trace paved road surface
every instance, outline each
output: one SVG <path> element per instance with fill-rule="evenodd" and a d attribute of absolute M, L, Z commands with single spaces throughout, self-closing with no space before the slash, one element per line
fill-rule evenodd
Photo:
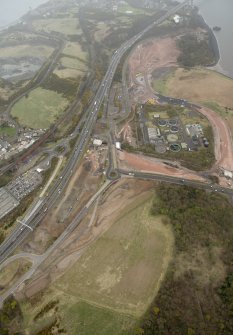
<path fill-rule="evenodd" d="M 86 146 L 90 138 L 90 135 L 96 121 L 98 112 L 104 98 L 108 93 L 113 80 L 114 75 L 118 65 L 123 55 L 152 28 L 161 23 L 188 3 L 188 0 L 176 6 L 160 18 L 155 21 L 141 32 L 122 44 L 118 50 L 116 50 L 111 60 L 111 62 L 95 96 L 85 114 L 83 118 L 85 117 L 85 122 L 67 164 L 59 178 L 54 182 L 53 186 L 49 192 L 48 197 L 42 198 L 36 203 L 36 210 L 32 210 L 32 214 L 28 213 L 28 218 L 24 219 L 25 226 L 18 224 L 12 233 L 0 246 L 0 263 L 2 263 L 21 243 L 28 235 L 32 229 L 34 229 L 41 221 L 45 215 L 48 209 L 52 208 L 58 198 L 65 188 L 69 181 L 74 169 L 76 168 L 81 159 Z M 31 226 L 30 230 L 27 226 Z M 57 192 L 59 188 L 60 192 Z"/>

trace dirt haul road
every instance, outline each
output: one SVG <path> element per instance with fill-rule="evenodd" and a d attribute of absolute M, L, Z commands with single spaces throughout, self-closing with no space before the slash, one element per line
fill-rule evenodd
<path fill-rule="evenodd" d="M 208 119 L 212 126 L 214 134 L 215 144 L 215 154 L 216 162 L 214 167 L 216 168 L 217 167 L 222 168 L 226 170 L 231 171 L 233 170 L 233 155 L 231 135 L 228 127 L 225 121 L 216 113 L 210 109 L 206 107 L 202 107 L 199 111 Z"/>
<path fill-rule="evenodd" d="M 145 102 L 153 96 L 153 92 L 148 82 L 148 78 L 155 69 L 161 69 L 178 66 L 177 59 L 180 53 L 176 46 L 176 42 L 174 38 L 167 37 L 167 38 L 152 40 L 148 40 L 136 46 L 129 58 L 129 69 L 131 81 L 130 85 L 134 85 L 143 87 L 143 96 L 140 98 Z"/>
<path fill-rule="evenodd" d="M 155 159 L 148 157 L 131 153 L 123 152 L 119 152 L 120 167 L 125 168 L 130 170 L 134 169 L 138 171 L 143 172 L 156 173 L 168 176 L 172 176 L 180 178 L 205 182 L 206 180 L 197 174 L 187 169 L 183 168 L 173 167 L 166 164 Z"/>

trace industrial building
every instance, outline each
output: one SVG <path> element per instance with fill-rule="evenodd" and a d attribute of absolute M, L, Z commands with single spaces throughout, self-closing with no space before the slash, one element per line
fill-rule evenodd
<path fill-rule="evenodd" d="M 115 145 L 117 150 L 121 150 L 121 143 L 120 142 L 116 142 Z"/>
<path fill-rule="evenodd" d="M 93 141 L 93 145 L 97 147 L 101 146 L 103 142 L 102 140 L 98 139 L 94 139 Z"/>
<path fill-rule="evenodd" d="M 148 128 L 148 134 L 150 143 L 153 143 L 157 138 L 161 136 L 161 134 L 159 128 Z"/>
<path fill-rule="evenodd" d="M 204 135 L 203 132 L 202 126 L 199 124 L 187 124 L 186 127 L 186 131 L 188 135 L 188 136 L 192 137 L 195 136 L 199 137 Z"/>
<path fill-rule="evenodd" d="M 179 24 L 180 23 L 182 18 L 178 15 L 177 14 L 173 17 L 173 21 L 177 24 Z"/>

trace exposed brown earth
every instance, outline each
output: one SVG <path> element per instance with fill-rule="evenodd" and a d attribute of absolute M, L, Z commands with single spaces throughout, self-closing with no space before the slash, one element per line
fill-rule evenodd
<path fill-rule="evenodd" d="M 74 174 L 63 196 L 57 204 L 47 215 L 36 230 L 31 234 L 29 236 L 24 243 L 21 248 L 24 251 L 40 254 L 44 252 L 53 241 L 60 235 L 75 216 L 97 190 L 101 181 L 101 176 L 94 176 L 92 173 L 96 167 L 90 157 L 90 161 L 85 160 L 84 164 L 80 166 Z"/>
<path fill-rule="evenodd" d="M 201 107 L 200 112 L 204 115 L 205 115 L 211 124 L 214 132 L 215 144 L 215 154 L 216 162 L 215 166 L 218 167 L 226 169 L 224 170 L 232 171 L 233 169 L 233 155 L 231 135 L 228 127 L 225 121 L 217 113 L 206 107 Z"/>
<path fill-rule="evenodd" d="M 132 204 L 145 193 L 145 194 L 154 188 L 155 184 L 154 182 L 131 180 L 124 178 L 122 178 L 118 183 L 112 186 L 100 199 L 97 208 L 92 210 L 82 222 L 75 230 L 49 258 L 40 267 L 29 283 L 24 284 L 24 288 L 20 288 L 17 294 L 19 298 L 26 297 L 28 298 L 41 291 L 47 288 L 49 284 L 58 278 L 73 265 L 86 249 L 91 244 L 110 228 L 114 221 L 122 215 L 122 209 Z"/>
<path fill-rule="evenodd" d="M 173 66 L 177 66 L 177 58 L 180 53 L 176 46 L 176 42 L 174 38 L 168 37 L 159 39 L 146 41 L 138 45 L 133 51 L 130 57 L 128 62 L 129 66 L 130 78 L 130 86 L 135 85 L 143 87 L 143 93 L 140 99 L 145 102 L 153 96 L 153 94 L 149 84 L 148 83 L 148 77 L 154 70 Z M 140 81 L 141 77 L 144 80 Z"/>
<path fill-rule="evenodd" d="M 175 39 L 168 37 L 144 42 L 135 47 L 129 59 L 129 66 L 131 82 L 131 85 L 143 86 L 144 93 L 142 100 L 147 101 L 149 98 L 154 96 L 148 78 L 155 69 L 160 69 L 173 66 L 178 67 L 177 59 L 179 55 L 179 51 L 176 45 Z M 231 171 L 233 170 L 233 155 L 231 135 L 227 124 L 224 119 L 211 109 L 204 107 L 202 107 L 199 111 L 207 118 L 212 126 L 214 133 L 216 163 L 213 168 L 213 171 L 217 171 L 220 168 Z M 147 165 L 144 158 L 134 159 L 136 165 L 138 163 L 140 170 L 144 167 L 147 172 L 148 170 L 160 173 L 180 175 L 180 173 L 167 167 L 162 167 L 161 164 L 156 163 L 153 167 Z M 133 167 L 133 155 L 130 154 L 127 158 L 130 162 L 131 168 Z M 192 96 L 193 92 L 189 90 L 189 98 L 192 102 Z M 143 79 L 141 83 L 136 77 L 141 76 Z M 228 97 L 228 101 L 232 101 L 232 97 Z M 193 96 L 193 100 L 195 101 L 197 97 Z M 199 78 L 203 81 L 203 76 Z M 199 81 L 197 77 L 195 81 Z"/>
<path fill-rule="evenodd" d="M 141 155 L 126 152 L 122 151 L 123 152 L 119 152 L 120 167 L 125 168 L 130 170 L 134 169 L 138 171 L 145 172 L 156 173 L 164 175 L 171 176 L 188 179 L 200 181 L 205 181 L 205 179 L 191 171 L 187 169 L 183 168 L 173 167 L 166 164 L 156 159 L 155 159 Z"/>

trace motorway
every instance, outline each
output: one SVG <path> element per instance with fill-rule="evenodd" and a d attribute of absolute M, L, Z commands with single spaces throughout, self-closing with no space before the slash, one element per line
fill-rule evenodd
<path fill-rule="evenodd" d="M 24 224 L 18 223 L 11 234 L 0 246 L 0 264 L 14 251 L 35 227 L 39 224 L 46 214 L 47 210 L 53 207 L 57 199 L 61 196 L 63 191 L 67 185 L 74 170 L 81 159 L 84 151 L 89 141 L 92 129 L 94 127 L 99 109 L 105 97 L 108 93 L 111 86 L 116 69 L 123 55 L 151 29 L 160 24 L 187 4 L 189 0 L 187 0 L 176 6 L 151 24 L 145 29 L 121 45 L 119 49 L 116 50 L 111 60 L 111 62 L 94 98 L 85 113 L 81 121 L 85 120 L 82 129 L 74 146 L 73 152 L 71 154 L 67 164 L 58 179 L 54 183 L 49 192 L 47 197 L 36 200 L 27 213 L 23 220 Z"/>
<path fill-rule="evenodd" d="M 63 232 L 50 247 L 46 250 L 44 254 L 40 255 L 36 255 L 27 253 L 22 253 L 13 256 L 3 262 L 0 266 L 0 270 L 5 266 L 11 262 L 17 259 L 22 258 L 26 258 L 32 260 L 32 267 L 21 277 L 16 281 L 12 287 L 11 287 L 5 292 L 0 296 L 0 309 L 2 304 L 7 297 L 11 294 L 15 292 L 15 291 L 19 286 L 33 275 L 42 262 L 49 258 L 55 249 L 64 242 L 77 227 L 85 216 L 90 208 L 103 193 L 115 182 L 107 180 L 82 209 L 75 217 L 69 225 Z"/>
<path fill-rule="evenodd" d="M 201 189 L 217 192 L 225 194 L 231 196 L 233 196 L 233 190 L 216 184 L 212 184 L 207 182 L 200 182 L 193 180 L 187 179 L 183 179 L 176 177 L 168 176 L 160 174 L 143 172 L 132 170 L 130 170 L 118 169 L 118 172 L 122 175 L 123 175 L 138 179 L 150 180 L 154 180 L 160 182 L 166 182 L 171 184 L 184 185 Z"/>

